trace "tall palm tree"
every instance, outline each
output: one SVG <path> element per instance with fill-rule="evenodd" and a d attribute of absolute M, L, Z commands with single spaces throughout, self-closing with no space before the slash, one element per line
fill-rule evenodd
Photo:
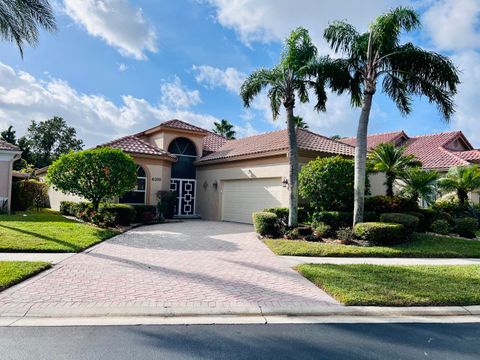
<path fill-rule="evenodd" d="M 468 194 L 473 191 L 480 189 L 480 168 L 476 165 L 465 167 L 454 167 L 450 169 L 446 176 L 438 180 L 438 184 L 440 188 L 446 191 L 455 191 L 458 197 L 460 205 L 464 206 L 468 200 Z"/>
<path fill-rule="evenodd" d="M 234 125 L 229 122 L 228 120 L 222 118 L 221 122 L 214 122 L 214 126 L 213 132 L 226 138 L 227 139 L 231 140 L 235 139 L 235 135 L 236 133 L 233 129 Z"/>
<path fill-rule="evenodd" d="M 398 178 L 404 173 L 407 168 L 420 165 L 418 161 L 416 161 L 414 155 L 405 155 L 405 147 L 397 147 L 391 143 L 381 143 L 368 154 L 368 166 L 371 170 L 385 173 L 386 181 L 385 179 L 386 195 L 391 197 L 394 195 L 393 186 L 397 178 Z"/>
<path fill-rule="evenodd" d="M 430 102 L 435 103 L 446 121 L 449 120 L 454 111 L 453 97 L 459 83 L 458 71 L 448 58 L 432 51 L 427 51 L 410 43 L 400 44 L 400 39 L 403 31 L 412 32 L 421 26 L 418 13 L 411 9 L 403 7 L 397 7 L 376 18 L 366 33 L 360 33 L 351 25 L 342 21 L 336 21 L 326 28 L 324 36 L 334 51 L 343 54 L 344 58 L 340 60 L 349 71 L 352 79 L 350 90 L 352 104 L 362 107 L 357 130 L 357 143 L 355 155 L 354 214 L 354 224 L 363 221 L 368 124 L 373 97 L 379 84 L 385 94 L 393 100 L 402 114 L 406 115 L 411 112 L 413 95 L 426 97 Z"/>
<path fill-rule="evenodd" d="M 430 170 L 423 170 L 419 167 L 414 167 L 405 170 L 401 176 L 402 185 L 401 194 L 417 202 L 422 198 L 427 204 L 431 204 L 434 200 L 437 193 L 437 181 L 439 177 L 438 171 Z"/>
<path fill-rule="evenodd" d="M 295 124 L 296 127 L 302 129 L 308 129 L 309 127 L 309 125 L 304 121 L 302 117 L 298 116 L 294 116 L 294 120 Z"/>
<path fill-rule="evenodd" d="M 38 43 L 39 35 L 39 29 L 42 28 L 48 31 L 56 31 L 56 24 L 51 5 L 48 0 L 0 0 L 0 37 L 4 40 L 16 43 L 22 58 L 25 43 L 34 46 Z"/>
<path fill-rule="evenodd" d="M 299 28 L 294 30 L 286 41 L 278 64 L 270 69 L 260 69 L 253 72 L 241 86 L 240 93 L 244 106 L 248 108 L 255 97 L 267 88 L 271 108 L 274 119 L 278 118 L 282 104 L 286 111 L 289 147 L 288 153 L 289 163 L 289 190 L 290 194 L 289 215 L 289 226 L 297 226 L 298 188 L 298 172 L 297 143 L 294 110 L 296 98 L 303 104 L 309 101 L 309 88 L 313 89 L 316 97 L 315 109 L 324 111 L 327 98 L 325 86 L 329 86 L 339 94 L 349 83 L 349 74 L 327 57 L 317 58 L 317 50 L 305 28 Z"/>

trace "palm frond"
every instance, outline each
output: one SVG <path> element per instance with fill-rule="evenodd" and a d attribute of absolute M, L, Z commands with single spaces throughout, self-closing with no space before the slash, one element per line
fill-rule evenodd
<path fill-rule="evenodd" d="M 324 37 L 329 44 L 331 48 L 336 52 L 350 53 L 352 48 L 359 38 L 360 36 L 355 27 L 350 24 L 343 21 L 334 21 L 325 29 L 324 33 Z"/>
<path fill-rule="evenodd" d="M 250 107 L 251 102 L 255 96 L 259 94 L 262 90 L 268 86 L 278 86 L 281 80 L 281 75 L 277 69 L 259 69 L 250 74 L 241 86 L 240 91 L 240 95 L 243 101 L 245 107 Z"/>

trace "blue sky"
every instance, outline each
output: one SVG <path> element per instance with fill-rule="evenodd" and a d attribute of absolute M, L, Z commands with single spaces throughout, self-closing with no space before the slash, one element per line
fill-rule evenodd
<path fill-rule="evenodd" d="M 402 117 L 391 102 L 380 93 L 376 96 L 371 119 L 370 133 L 402 129 L 413 135 L 455 129 L 463 129 L 475 145 L 480 146 L 480 122 L 476 121 L 479 110 L 476 85 L 480 80 L 480 35 L 479 28 L 480 0 L 425 0 L 421 1 L 367 0 L 362 2 L 339 0 L 298 0 L 294 2 L 283 0 L 177 0 L 173 1 L 137 0 L 58 0 L 54 4 L 59 30 L 56 34 L 42 34 L 39 47 L 26 49 L 23 61 L 14 45 L 0 43 L 0 129 L 12 124 L 21 136 L 31 120 L 44 120 L 55 115 L 64 117 L 75 128 L 88 147 L 150 127 L 175 117 L 209 129 L 217 119 L 226 118 L 235 124 L 239 137 L 284 127 L 284 119 L 272 120 L 265 96 L 260 96 L 249 111 L 244 109 L 237 92 L 244 77 L 256 68 L 269 67 L 276 63 L 283 40 L 294 27 L 303 26 L 308 29 L 321 52 L 327 54 L 329 50 L 321 35 L 328 22 L 337 19 L 346 19 L 363 31 L 376 15 L 397 4 L 414 6 L 421 12 L 424 25 L 422 32 L 409 35 L 407 39 L 425 47 L 451 56 L 462 72 L 462 84 L 456 100 L 458 110 L 450 125 L 444 123 L 433 105 L 417 99 L 414 112 L 408 117 Z M 327 113 L 317 114 L 311 104 L 297 106 L 297 113 L 303 117 L 314 131 L 327 135 L 352 136 L 355 132 L 359 110 L 351 108 L 347 97 L 331 96 L 327 104 Z"/>

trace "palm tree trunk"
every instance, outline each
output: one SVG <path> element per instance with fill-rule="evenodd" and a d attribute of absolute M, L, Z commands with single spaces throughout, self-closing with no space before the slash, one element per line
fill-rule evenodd
<path fill-rule="evenodd" d="M 372 103 L 373 93 L 371 92 L 364 92 L 363 104 L 358 126 L 357 133 L 355 153 L 355 163 L 354 186 L 354 214 L 353 225 L 354 225 L 363 221 L 364 209 L 365 188 L 366 172 L 367 145 L 368 125 L 370 112 Z"/>
<path fill-rule="evenodd" d="M 294 123 L 293 105 L 286 107 L 289 146 L 288 154 L 289 160 L 289 197 L 290 201 L 289 208 L 289 214 L 288 225 L 291 227 L 298 226 L 298 157 L 297 142 L 295 122 Z"/>
<path fill-rule="evenodd" d="M 387 172 L 386 175 L 386 183 L 385 181 L 386 187 L 386 195 L 389 197 L 393 197 L 394 194 L 393 191 L 394 176 L 390 173 Z"/>

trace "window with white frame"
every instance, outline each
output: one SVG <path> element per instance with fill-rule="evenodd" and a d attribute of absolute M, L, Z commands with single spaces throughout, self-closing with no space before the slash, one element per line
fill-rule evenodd
<path fill-rule="evenodd" d="M 145 170 L 139 165 L 137 167 L 137 183 L 135 188 L 128 192 L 126 192 L 123 196 L 119 198 L 119 203 L 134 204 L 146 204 L 147 179 Z"/>

